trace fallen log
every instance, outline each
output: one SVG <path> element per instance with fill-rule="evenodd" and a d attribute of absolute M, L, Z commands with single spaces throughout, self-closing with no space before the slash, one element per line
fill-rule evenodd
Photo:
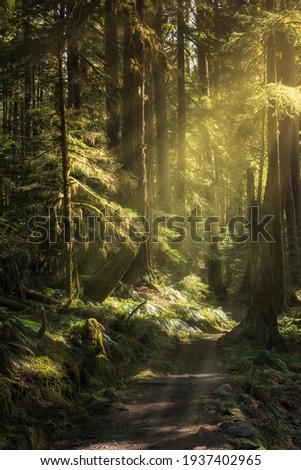
<path fill-rule="evenodd" d="M 37 291 L 25 288 L 23 288 L 23 293 L 29 299 L 49 305 L 60 305 L 61 301 L 52 297 L 49 296 L 41 293 Z"/>
<path fill-rule="evenodd" d="M 83 278 L 84 293 L 93 300 L 96 300 L 100 302 L 104 301 L 112 292 L 117 285 L 121 280 L 136 256 L 138 252 L 139 245 L 124 243 L 118 252 L 102 266 L 94 276 L 84 279 Z"/>
<path fill-rule="evenodd" d="M 8 308 L 8 309 L 16 312 L 20 312 L 30 310 L 32 310 L 32 307 L 30 306 L 17 301 L 10 298 L 4 297 L 5 296 L 0 296 L 0 306 L 2 306 Z"/>

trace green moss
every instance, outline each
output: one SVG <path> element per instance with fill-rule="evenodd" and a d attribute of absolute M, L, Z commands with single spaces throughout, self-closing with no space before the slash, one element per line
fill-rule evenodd
<path fill-rule="evenodd" d="M 32 377 L 34 377 L 41 381 L 45 380 L 58 379 L 60 378 L 62 373 L 60 365 L 52 361 L 49 357 L 45 356 L 45 357 L 41 356 L 41 357 L 32 358 L 28 358 L 28 362 L 24 366 L 25 369 L 28 369 L 28 374 Z"/>
<path fill-rule="evenodd" d="M 93 387 L 108 386 L 113 384 L 116 379 L 116 372 L 114 366 L 107 356 L 103 341 L 103 336 L 104 328 L 95 318 L 90 318 L 74 325 L 70 330 L 70 341 L 74 348 L 74 358 L 76 359 L 79 370 L 79 378 L 80 382 L 92 385 Z"/>
<path fill-rule="evenodd" d="M 54 401 L 62 400 L 65 395 L 70 395 L 72 392 L 72 386 L 69 378 L 62 364 L 55 362 L 46 356 L 42 356 L 38 357 L 28 357 L 26 362 L 19 371 L 28 384 L 30 391 L 30 395 L 37 398 L 39 400 L 44 399 Z"/>
<path fill-rule="evenodd" d="M 133 378 L 134 381 L 144 381 L 151 380 L 157 377 L 158 375 L 153 372 L 152 370 L 148 369 L 144 370 L 143 370 L 137 373 Z"/>
<path fill-rule="evenodd" d="M 112 363 L 106 356 L 102 355 L 98 355 L 97 358 L 97 365 L 98 367 L 97 376 L 105 386 L 109 386 L 113 384 L 115 382 L 116 378 L 116 374 L 114 366 Z"/>
<path fill-rule="evenodd" d="M 45 355 L 49 356 L 52 360 L 57 362 L 61 362 L 68 358 L 72 354 L 70 346 L 67 344 L 66 340 L 62 335 L 50 333 L 47 332 L 39 344 L 38 349 L 38 354 L 42 356 Z"/>
<path fill-rule="evenodd" d="M 250 439 L 242 438 L 238 438 L 234 440 L 233 439 L 232 444 L 234 449 L 237 450 L 266 450 L 264 446 L 260 441 L 259 439 L 255 438 Z"/>
<path fill-rule="evenodd" d="M 76 308 L 79 307 L 85 307 L 85 303 L 80 299 L 74 299 L 72 302 L 71 306 Z"/>
<path fill-rule="evenodd" d="M 77 355 L 71 347 L 63 336 L 59 334 L 50 333 L 46 333 L 39 345 L 38 354 L 43 356 L 47 356 L 53 361 L 61 364 L 72 381 L 77 385 L 80 383 L 80 364 Z"/>
<path fill-rule="evenodd" d="M 73 345 L 78 347 L 82 347 L 96 355 L 102 354 L 104 355 L 106 354 L 103 342 L 103 336 L 104 328 L 95 318 L 90 318 L 86 320 L 78 323 L 71 328 L 70 333 L 70 338 Z"/>

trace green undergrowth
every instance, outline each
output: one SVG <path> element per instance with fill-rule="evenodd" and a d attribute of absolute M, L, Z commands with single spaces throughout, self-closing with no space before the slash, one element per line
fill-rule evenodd
<path fill-rule="evenodd" d="M 279 322 L 280 324 L 280 330 L 282 335 L 286 341 L 289 345 L 291 350 L 298 352 L 301 347 L 301 306 L 297 306 L 290 309 L 286 314 L 281 317 Z"/>
<path fill-rule="evenodd" d="M 239 346 L 225 349 L 223 351 L 232 370 L 232 375 L 236 399 L 242 412 L 252 420 L 260 436 L 261 446 L 267 449 L 299 449 L 301 444 L 301 434 L 300 430 L 301 420 L 301 379 L 300 354 L 295 349 L 295 353 L 280 353 L 275 350 L 266 350 Z M 292 331 L 283 328 L 283 335 L 292 338 Z"/>
<path fill-rule="evenodd" d="M 132 292 L 127 298 L 112 296 L 100 305 L 80 302 L 69 310 L 68 314 L 57 313 L 54 308 L 48 309 L 48 321 L 46 332 L 40 338 L 41 318 L 39 313 L 14 317 L 10 312 L 2 312 L 2 335 L 6 340 L 1 350 L 4 361 L 0 376 L 0 419 L 4 422 L 0 431 L 0 449 L 41 448 L 47 446 L 47 442 L 54 439 L 58 429 L 63 426 L 76 409 L 77 420 L 88 416 L 87 406 L 93 401 L 100 404 L 119 395 L 132 377 L 151 376 L 168 371 L 173 363 L 176 351 L 181 341 L 190 341 L 199 335 L 224 331 L 232 328 L 232 323 L 220 308 L 195 302 L 197 291 L 179 290 L 169 288 L 151 289 L 143 287 Z M 197 283 L 197 288 L 205 288 Z"/>

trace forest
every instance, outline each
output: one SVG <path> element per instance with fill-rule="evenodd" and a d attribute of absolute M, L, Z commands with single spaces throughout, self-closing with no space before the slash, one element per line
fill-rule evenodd
<path fill-rule="evenodd" d="M 0 450 L 31 449 L 231 449 L 236 450 L 301 449 L 301 185 L 300 162 L 301 84 L 301 3 L 293 0 L 0 0 Z"/>

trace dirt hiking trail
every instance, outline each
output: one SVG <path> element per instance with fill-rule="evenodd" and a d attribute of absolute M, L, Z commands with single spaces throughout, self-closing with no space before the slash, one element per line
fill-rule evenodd
<path fill-rule="evenodd" d="M 225 367 L 220 361 L 217 354 L 217 346 L 218 334 L 201 338 L 189 344 L 182 344 L 179 349 L 174 368 L 170 374 L 159 376 L 153 379 L 135 382 L 131 391 L 124 400 L 112 403 L 101 409 L 92 413 L 87 423 L 73 426 L 69 432 L 68 442 L 60 442 L 58 447 L 62 448 L 85 449 L 105 449 L 109 450 L 118 449 L 191 449 L 210 448 L 223 449 L 225 442 L 225 436 L 217 425 L 225 418 L 212 413 L 210 406 L 213 402 L 213 393 L 219 386 L 227 381 L 227 375 Z"/>
<path fill-rule="evenodd" d="M 217 342 L 220 335 L 208 335 L 199 338 L 190 343 L 182 343 L 178 350 L 173 369 L 169 374 L 158 376 L 152 379 L 146 379 L 134 382 L 130 391 L 124 399 L 115 401 L 99 408 L 91 406 L 90 414 L 87 420 L 78 424 L 71 423 L 68 432 L 68 441 L 60 441 L 55 448 L 70 449 L 93 449 L 97 450 L 132 449 L 140 450 L 157 449 L 191 450 L 196 449 L 225 449 L 229 441 L 223 430 L 222 422 L 229 420 L 229 416 L 219 414 L 214 403 L 214 391 L 221 385 L 229 381 L 226 367 L 217 351 Z M 224 304 L 225 311 L 230 312 L 236 321 L 241 321 L 245 314 L 245 309 L 240 305 L 235 304 L 230 300 Z"/>

